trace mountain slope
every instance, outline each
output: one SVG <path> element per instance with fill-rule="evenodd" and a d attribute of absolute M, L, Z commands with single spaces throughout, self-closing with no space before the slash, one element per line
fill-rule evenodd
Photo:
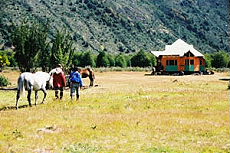
<path fill-rule="evenodd" d="M 217 2 L 213 0 L 163 0 L 159 1 L 139 0 L 4 0 L 0 0 L 1 11 L 0 12 L 0 37 L 2 42 L 6 42 L 10 37 L 11 23 L 18 24 L 24 19 L 27 18 L 44 22 L 48 20 L 50 25 L 50 38 L 56 29 L 61 29 L 65 28 L 72 34 L 75 41 L 76 48 L 79 50 L 100 50 L 101 46 L 110 52 L 134 52 L 143 49 L 147 51 L 154 50 L 160 50 L 164 49 L 164 45 L 173 43 L 176 39 L 180 38 L 190 44 L 193 44 L 196 48 L 204 53 L 222 50 L 230 52 L 230 48 L 228 44 L 229 40 L 229 4 L 228 0 L 220 0 Z"/>

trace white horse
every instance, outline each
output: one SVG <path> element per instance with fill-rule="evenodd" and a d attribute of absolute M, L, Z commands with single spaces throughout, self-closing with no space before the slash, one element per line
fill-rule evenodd
<path fill-rule="evenodd" d="M 42 103 L 44 102 L 47 94 L 46 87 L 47 83 L 50 86 L 52 86 L 52 78 L 48 73 L 44 72 L 35 72 L 37 73 L 24 72 L 19 76 L 18 81 L 17 95 L 16 100 L 16 109 L 18 109 L 18 101 L 21 95 L 24 91 L 25 90 L 29 91 L 28 92 L 27 98 L 29 103 L 29 106 L 33 106 L 31 104 L 31 94 L 34 89 L 35 93 L 35 105 L 36 105 L 38 97 L 38 91 L 41 90 L 42 90 L 44 94 L 44 99 L 43 97 Z"/>

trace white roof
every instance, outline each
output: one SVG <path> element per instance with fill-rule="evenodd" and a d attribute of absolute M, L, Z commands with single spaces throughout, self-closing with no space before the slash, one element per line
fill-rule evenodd
<path fill-rule="evenodd" d="M 183 41 L 184 40 L 179 39 L 176 41 L 171 45 L 167 45 L 165 46 L 165 50 L 163 51 L 151 51 L 151 53 L 158 57 L 161 55 L 169 55 L 173 56 L 171 55 L 180 56 L 184 56 L 184 54 L 190 51 L 193 55 L 199 57 L 203 57 L 204 55 L 200 53 L 200 52 L 195 49 L 194 49 L 193 45 L 190 45 Z"/>

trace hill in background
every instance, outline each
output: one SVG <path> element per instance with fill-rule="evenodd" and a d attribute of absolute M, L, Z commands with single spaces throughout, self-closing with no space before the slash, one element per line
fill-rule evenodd
<path fill-rule="evenodd" d="M 54 33 L 56 29 L 61 29 L 65 28 L 70 32 L 74 39 L 77 50 L 91 50 L 98 51 L 102 46 L 109 52 L 115 53 L 122 52 L 126 53 L 135 52 L 144 49 L 145 51 L 158 50 L 163 50 L 166 44 L 170 44 L 179 38 L 194 46 L 197 49 L 204 53 L 209 52 L 209 53 L 221 50 L 230 52 L 229 39 L 229 0 L 223 0 L 159 0 L 150 1 L 148 0 L 0 0 L 0 43 L 2 43 L 10 41 L 10 33 L 12 24 L 18 24 L 26 18 L 30 20 L 36 20 L 45 23 L 47 20 L 50 25 L 50 38 Z"/>

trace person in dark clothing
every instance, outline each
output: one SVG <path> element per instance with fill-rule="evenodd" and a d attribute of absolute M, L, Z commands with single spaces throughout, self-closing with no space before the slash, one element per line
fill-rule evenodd
<path fill-rule="evenodd" d="M 78 100 L 80 96 L 80 88 L 84 86 L 83 83 L 83 81 L 80 73 L 81 69 L 76 67 L 74 67 L 72 72 L 71 73 L 69 78 L 70 86 L 70 95 L 72 100 L 76 94 L 76 100 Z"/>
<path fill-rule="evenodd" d="M 63 98 L 63 94 L 64 88 L 66 85 L 66 78 L 64 73 L 62 69 L 62 67 L 59 63 L 56 68 L 52 70 L 51 71 L 50 73 L 53 77 L 53 86 L 55 90 L 55 95 L 56 99 L 60 99 L 58 98 L 62 99 Z M 60 97 L 59 94 L 59 90 L 60 92 Z"/>

